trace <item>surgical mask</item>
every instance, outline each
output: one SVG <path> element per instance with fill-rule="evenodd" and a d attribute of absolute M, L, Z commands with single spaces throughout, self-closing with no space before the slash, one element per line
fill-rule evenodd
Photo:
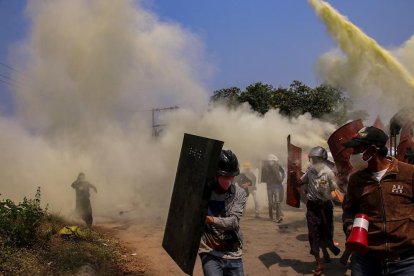
<path fill-rule="evenodd" d="M 351 155 L 349 161 L 352 166 L 354 170 L 359 170 L 365 168 L 367 165 L 367 161 L 364 161 L 362 158 L 362 153 L 358 154 Z"/>
<path fill-rule="evenodd" d="M 235 177 L 225 176 L 218 176 L 217 180 L 220 187 L 225 191 L 227 191 L 233 182 L 234 178 Z"/>

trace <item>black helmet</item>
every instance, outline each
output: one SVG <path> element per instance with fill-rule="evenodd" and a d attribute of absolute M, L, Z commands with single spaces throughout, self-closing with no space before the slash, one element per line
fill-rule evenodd
<path fill-rule="evenodd" d="M 235 154 L 230 150 L 222 150 L 220 156 L 218 164 L 218 168 L 217 173 L 224 176 L 236 176 L 240 174 L 238 160 Z"/>
<path fill-rule="evenodd" d="M 322 158 L 322 159 L 326 160 L 328 159 L 328 155 L 327 150 L 322 147 L 319 146 L 312 148 L 309 153 L 309 158 L 316 157 Z"/>

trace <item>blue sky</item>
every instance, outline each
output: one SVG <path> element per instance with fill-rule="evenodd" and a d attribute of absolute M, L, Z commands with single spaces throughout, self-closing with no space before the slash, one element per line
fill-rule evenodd
<path fill-rule="evenodd" d="M 159 16 L 162 21 L 173 22 L 198 35 L 204 43 L 207 59 L 215 65 L 217 71 L 207 83 L 210 90 L 233 86 L 243 87 L 257 81 L 262 81 L 277 86 L 288 86 L 292 80 L 297 79 L 311 85 L 317 84 L 313 70 L 315 63 L 319 56 L 335 46 L 326 33 L 323 25 L 305 0 L 210 0 L 206 1 L 184 0 L 144 0 L 144 6 Z M 332 5 L 385 47 L 398 47 L 414 34 L 414 20 L 412 14 L 414 10 L 414 0 L 346 0 L 330 0 Z M 8 57 L 9 50 L 15 42 L 23 38 L 28 31 L 28 23 L 24 16 L 25 0 L 0 0 L 0 62 L 9 64 Z M 4 83 L 0 82 L 0 110 L 11 112 L 13 108 L 10 92 Z M 7 75 L 10 71 L 0 64 L 0 75 Z"/>

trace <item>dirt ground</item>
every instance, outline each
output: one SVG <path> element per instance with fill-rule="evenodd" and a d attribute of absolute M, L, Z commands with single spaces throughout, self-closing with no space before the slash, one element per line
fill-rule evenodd
<path fill-rule="evenodd" d="M 312 275 L 312 271 L 315 267 L 314 260 L 309 253 L 309 245 L 307 239 L 307 231 L 304 208 L 296 209 L 284 205 L 285 220 L 279 225 L 269 220 L 264 212 L 259 219 L 255 219 L 250 209 L 242 219 L 241 226 L 244 237 L 244 254 L 243 258 L 245 275 Z M 131 249 L 131 256 L 125 256 L 132 264 L 135 258 L 137 262 L 145 262 L 146 271 L 140 271 L 139 275 L 185 275 L 171 259 L 161 246 L 165 223 L 160 220 L 156 222 L 144 222 L 136 223 L 132 220 L 116 221 L 110 221 L 98 224 L 102 227 L 112 232 L 114 236 L 120 240 L 122 244 Z M 350 275 L 349 269 L 338 262 L 339 256 L 335 257 L 331 254 L 332 262 L 325 265 L 325 275 Z M 344 237 L 341 224 L 341 208 L 336 207 L 334 212 L 335 220 L 335 239 L 342 251 L 344 247 Z M 201 264 L 198 257 L 193 275 L 202 275 Z M 141 263 L 138 267 L 142 267 Z"/>

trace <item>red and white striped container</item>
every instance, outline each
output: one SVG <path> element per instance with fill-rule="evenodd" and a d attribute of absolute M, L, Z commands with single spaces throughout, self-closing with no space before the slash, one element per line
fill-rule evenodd
<path fill-rule="evenodd" d="M 353 227 L 351 233 L 346 242 L 346 248 L 351 251 L 361 254 L 365 254 L 368 250 L 368 235 L 369 219 L 367 215 L 360 213 L 356 215 L 353 223 Z"/>

